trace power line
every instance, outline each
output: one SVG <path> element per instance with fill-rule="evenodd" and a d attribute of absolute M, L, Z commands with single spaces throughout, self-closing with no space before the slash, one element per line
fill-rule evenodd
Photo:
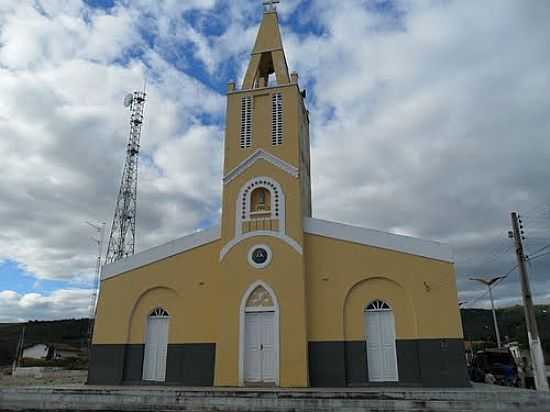
<path fill-rule="evenodd" d="M 548 214 L 547 218 L 550 218 L 550 206 L 546 204 L 539 204 L 533 206 L 524 213 L 522 215 L 522 219 L 526 221 L 542 217 L 544 214 Z"/>
<path fill-rule="evenodd" d="M 536 251 L 532 253 L 532 255 L 536 255 L 546 249 L 550 248 L 550 244 L 548 244 L 544 246 Z M 529 257 L 529 260 L 531 260 L 535 258 L 535 256 L 531 257 Z"/>
<path fill-rule="evenodd" d="M 475 258 L 470 258 L 466 260 L 459 263 L 461 266 L 474 265 L 474 264 L 478 266 L 491 263 L 501 257 L 505 254 L 509 252 L 513 249 L 513 245 L 505 246 L 501 240 L 498 245 L 498 246 L 494 248 L 486 255 Z"/>

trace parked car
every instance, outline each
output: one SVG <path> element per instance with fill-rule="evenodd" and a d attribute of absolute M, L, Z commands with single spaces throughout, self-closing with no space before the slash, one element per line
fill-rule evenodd
<path fill-rule="evenodd" d="M 477 352 L 473 358 L 469 370 L 470 377 L 472 381 L 477 382 L 494 383 L 507 386 L 519 386 L 518 368 L 513 356 L 508 349 L 488 349 L 486 350 Z"/>

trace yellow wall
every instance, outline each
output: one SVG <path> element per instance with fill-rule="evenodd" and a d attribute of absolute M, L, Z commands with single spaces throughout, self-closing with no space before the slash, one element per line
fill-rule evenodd
<path fill-rule="evenodd" d="M 375 299 L 386 300 L 393 308 L 396 321 L 396 334 L 398 339 L 431 338 L 462 338 L 462 327 L 457 302 L 457 292 L 453 264 L 406 254 L 308 234 L 305 238 L 306 274 L 306 284 L 308 308 L 308 337 L 310 341 L 356 340 L 365 338 L 363 314 L 365 306 Z"/>
<path fill-rule="evenodd" d="M 240 308 L 244 293 L 256 280 L 263 280 L 273 289 L 280 306 L 280 385 L 284 387 L 308 386 L 307 363 L 307 341 L 361 340 L 365 338 L 363 314 L 365 306 L 374 299 L 382 299 L 391 305 L 394 312 L 397 339 L 436 338 L 462 338 L 453 266 L 448 263 L 314 235 L 305 234 L 305 269 L 303 257 L 281 240 L 268 237 L 258 237 L 242 241 L 225 256 L 222 264 L 218 259 L 223 242 L 218 241 L 106 280 L 102 284 L 93 343 L 98 344 L 143 344 L 147 314 L 159 305 L 171 314 L 169 343 L 216 343 L 215 384 L 221 386 L 238 386 Z M 266 269 L 256 270 L 248 264 L 248 252 L 255 244 L 267 244 L 273 252 L 273 261 Z"/>
<path fill-rule="evenodd" d="M 248 90 L 230 93 L 228 97 L 226 116 L 226 134 L 224 160 L 224 175 L 230 171 L 258 149 L 262 148 L 296 167 L 299 167 L 299 147 L 298 135 L 300 128 L 302 97 L 296 84 L 291 84 L 284 86 Z M 252 122 L 252 147 L 245 149 L 240 148 L 241 112 L 241 98 L 245 95 L 254 96 L 254 102 Z M 272 107 L 271 96 L 275 93 L 281 93 L 283 100 L 283 134 L 284 144 L 275 146 L 272 145 Z"/>
<path fill-rule="evenodd" d="M 263 280 L 273 289 L 280 306 L 280 386 L 307 386 L 307 345 L 305 291 L 302 256 L 281 240 L 265 237 L 257 237 L 243 241 L 237 246 L 223 259 L 223 275 L 220 279 L 222 307 L 229 308 L 220 319 L 217 353 L 216 358 L 217 366 L 215 383 L 219 385 L 236 382 L 238 377 L 238 367 L 239 309 L 244 292 L 257 280 Z M 259 270 L 253 269 L 247 262 L 248 251 L 256 244 L 267 244 L 273 252 L 273 261 L 267 268 Z"/>
<path fill-rule="evenodd" d="M 143 343 L 144 332 L 147 314 L 158 305 L 164 307 L 171 317 L 169 343 L 183 342 L 194 343 L 212 342 L 216 340 L 217 305 L 211 305 L 212 297 L 219 295 L 219 265 L 216 256 L 219 249 L 218 241 L 187 252 L 106 280 L 102 281 L 93 340 L 93 344 L 126 343 Z"/>
<path fill-rule="evenodd" d="M 280 306 L 280 385 L 287 387 L 303 387 L 308 385 L 307 368 L 307 340 L 304 273 L 302 256 L 281 240 L 268 237 L 258 237 L 241 242 L 224 257 L 223 264 L 218 261 L 222 243 L 218 241 L 144 267 L 126 273 L 102 282 L 93 344 L 107 344 L 144 343 L 145 328 L 147 315 L 159 305 L 167 310 L 170 316 L 169 343 L 216 343 L 215 384 L 221 386 L 238 386 L 240 305 L 245 292 L 256 280 L 263 280 L 273 289 Z M 267 244 L 273 252 L 273 261 L 267 268 L 259 270 L 251 267 L 248 262 L 248 252 L 255 244 Z"/>

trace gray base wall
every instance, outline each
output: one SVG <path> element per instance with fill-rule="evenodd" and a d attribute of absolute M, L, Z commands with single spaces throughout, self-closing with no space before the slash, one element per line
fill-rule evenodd
<path fill-rule="evenodd" d="M 94 388 L 86 387 L 0 387 L 0 411 L 32 412 L 43 411 L 60 412 L 139 411 L 250 412 L 381 412 L 458 411 L 467 412 L 550 412 L 550 393 L 476 384 L 474 389 L 456 389 L 382 388 L 327 389 L 302 391 L 298 390 L 262 389 L 193 389 L 142 387 Z"/>
<path fill-rule="evenodd" d="M 466 368 L 463 339 L 418 339 L 416 340 L 396 340 L 396 347 L 399 378 L 399 382 L 391 383 L 382 383 L 383 385 L 437 387 L 469 387 L 470 383 Z M 309 374 L 311 387 L 317 387 L 374 386 L 382 384 L 369 382 L 368 377 L 368 365 L 366 349 L 366 341 L 332 341 L 328 342 L 309 342 L 308 348 L 309 356 Z"/>
<path fill-rule="evenodd" d="M 144 344 L 132 344 L 122 345 L 92 345 L 88 378 L 88 384 L 101 385 L 144 384 L 152 384 L 142 380 L 142 374 L 144 350 Z M 169 344 L 167 349 L 166 384 L 177 384 L 185 386 L 214 386 L 215 352 L 216 345 L 212 343 L 201 343 L 199 344 Z"/>

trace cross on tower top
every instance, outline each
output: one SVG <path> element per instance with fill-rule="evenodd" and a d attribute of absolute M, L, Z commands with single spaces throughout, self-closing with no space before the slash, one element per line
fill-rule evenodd
<path fill-rule="evenodd" d="M 280 4 L 280 0 L 264 0 L 263 3 L 264 7 L 264 11 L 267 12 L 276 11 L 276 4 Z"/>

